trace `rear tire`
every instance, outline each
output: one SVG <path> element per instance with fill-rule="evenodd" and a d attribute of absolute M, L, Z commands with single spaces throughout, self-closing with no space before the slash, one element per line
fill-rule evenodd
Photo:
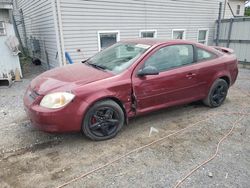
<path fill-rule="evenodd" d="M 204 104 L 212 108 L 219 107 L 225 100 L 228 92 L 229 86 L 227 82 L 225 80 L 221 79 L 217 79 L 213 84 L 210 89 L 208 96 L 203 101 Z"/>
<path fill-rule="evenodd" d="M 90 108 L 87 112 L 84 118 L 82 126 L 82 132 L 89 138 L 96 141 L 100 141 L 110 139 L 116 136 L 119 131 L 120 131 L 124 124 L 125 119 L 124 117 L 124 113 L 120 106 L 115 102 L 112 100 L 103 100 L 105 101 L 101 101 L 97 102 L 92 106 Z"/>

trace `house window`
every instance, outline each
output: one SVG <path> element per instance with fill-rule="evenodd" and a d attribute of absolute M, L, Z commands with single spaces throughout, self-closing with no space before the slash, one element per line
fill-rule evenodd
<path fill-rule="evenodd" d="M 155 30 L 141 30 L 139 34 L 139 37 L 144 38 L 156 38 L 157 36 L 157 31 Z"/>
<path fill-rule="evenodd" d="M 98 34 L 98 45 L 99 51 L 100 51 L 114 44 L 120 40 L 120 32 L 118 31 L 99 31 Z"/>
<path fill-rule="evenodd" d="M 197 40 L 199 43 L 207 45 L 208 39 L 208 29 L 202 29 L 198 30 L 198 40 Z"/>
<path fill-rule="evenodd" d="M 186 30 L 184 29 L 175 29 L 177 30 L 172 30 L 172 39 L 185 39 L 186 37 Z"/>
<path fill-rule="evenodd" d="M 240 11 L 241 7 L 240 5 L 237 5 L 236 15 L 240 15 Z"/>
<path fill-rule="evenodd" d="M 6 35 L 5 23 L 2 21 L 0 21 L 0 37 L 2 35 Z"/>

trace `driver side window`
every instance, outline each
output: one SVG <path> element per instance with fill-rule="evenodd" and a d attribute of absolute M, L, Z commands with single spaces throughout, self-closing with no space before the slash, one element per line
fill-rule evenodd
<path fill-rule="evenodd" d="M 193 46 L 191 45 L 172 45 L 170 46 L 164 47 L 155 52 L 154 54 L 145 61 L 145 63 L 144 67 L 148 66 L 152 66 L 156 68 L 159 72 L 162 72 L 173 68 L 178 67 L 185 65 L 192 64 L 194 60 L 194 53 Z"/>

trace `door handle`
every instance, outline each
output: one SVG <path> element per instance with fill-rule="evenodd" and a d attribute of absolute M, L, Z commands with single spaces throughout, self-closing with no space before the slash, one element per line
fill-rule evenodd
<path fill-rule="evenodd" d="M 194 73 L 188 73 L 186 76 L 186 78 L 191 79 L 197 75 Z"/>

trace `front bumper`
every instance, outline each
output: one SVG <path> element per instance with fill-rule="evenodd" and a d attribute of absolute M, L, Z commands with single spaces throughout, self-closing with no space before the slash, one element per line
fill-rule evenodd
<path fill-rule="evenodd" d="M 80 101 L 74 101 L 78 99 L 75 99 L 70 103 L 64 107 L 59 109 L 49 109 L 39 106 L 40 102 L 43 97 L 43 96 L 38 95 L 34 97 L 31 93 L 29 89 L 28 89 L 24 97 L 24 102 L 25 110 L 32 124 L 33 125 L 39 129 L 46 132 L 69 132 L 80 131 L 84 112 L 85 108 L 88 105 L 84 102 Z"/>

